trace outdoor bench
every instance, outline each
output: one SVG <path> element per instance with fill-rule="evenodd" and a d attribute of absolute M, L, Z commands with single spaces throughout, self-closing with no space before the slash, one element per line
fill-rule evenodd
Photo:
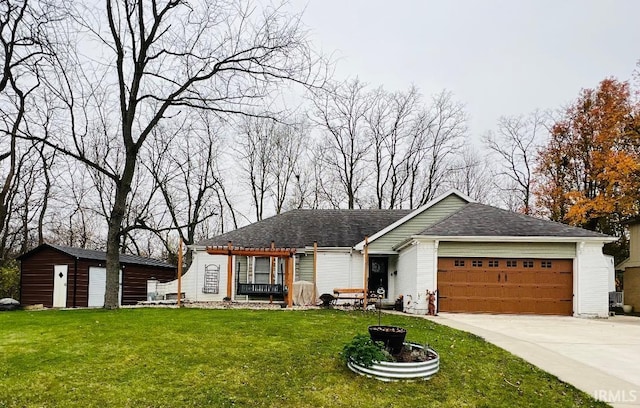
<path fill-rule="evenodd" d="M 334 305 L 337 304 L 338 300 L 354 300 L 356 304 L 363 305 L 364 302 L 365 290 L 360 288 L 333 288 L 334 298 Z"/>

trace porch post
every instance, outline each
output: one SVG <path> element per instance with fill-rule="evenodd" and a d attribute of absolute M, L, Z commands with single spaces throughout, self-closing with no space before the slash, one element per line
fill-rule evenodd
<path fill-rule="evenodd" d="M 317 241 L 314 241 L 313 263 L 313 300 L 314 298 L 313 303 L 315 306 L 317 303 L 317 250 L 318 248 Z"/>
<path fill-rule="evenodd" d="M 230 240 L 228 243 L 228 254 L 227 277 L 227 296 L 231 301 L 232 299 L 232 286 L 233 278 L 232 280 L 233 272 L 233 265 L 232 244 Z"/>
<path fill-rule="evenodd" d="M 368 255 L 368 236 L 365 236 L 364 251 L 364 286 L 363 284 L 364 292 L 364 297 L 363 301 L 364 309 L 368 308 L 367 307 L 368 299 L 368 280 L 369 276 Z"/>
<path fill-rule="evenodd" d="M 178 294 L 177 299 L 177 307 L 180 308 L 181 306 L 182 274 L 182 238 L 179 239 L 178 256 L 178 260 L 177 271 L 178 275 L 177 290 Z"/>
<path fill-rule="evenodd" d="M 293 272 L 292 263 L 293 257 L 289 256 L 285 258 L 285 273 L 287 284 L 288 289 L 287 296 L 287 305 L 290 309 L 293 304 Z"/>
<path fill-rule="evenodd" d="M 276 269 L 279 262 L 277 262 L 278 258 L 270 257 L 270 264 L 269 281 L 269 285 L 274 284 L 276 281 L 275 277 L 277 273 Z M 271 251 L 275 250 L 275 243 L 272 239 L 270 247 Z M 269 295 L 269 303 L 272 304 L 273 302 L 273 295 Z"/>

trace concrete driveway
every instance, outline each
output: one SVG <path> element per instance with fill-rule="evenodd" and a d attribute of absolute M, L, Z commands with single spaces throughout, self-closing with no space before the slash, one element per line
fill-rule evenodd
<path fill-rule="evenodd" d="M 475 334 L 496 345 L 526 360 L 566 382 L 601 400 L 608 402 L 615 407 L 640 407 L 640 317 L 618 316 L 605 319 L 588 319 L 554 316 L 494 315 L 442 313 L 438 316 L 428 318 L 438 323 Z"/>

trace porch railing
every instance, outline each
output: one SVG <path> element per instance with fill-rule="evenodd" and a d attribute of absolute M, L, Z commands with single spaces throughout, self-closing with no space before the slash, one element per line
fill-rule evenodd
<path fill-rule="evenodd" d="M 237 295 L 284 295 L 284 288 L 282 284 L 267 284 L 245 283 L 237 283 Z"/>

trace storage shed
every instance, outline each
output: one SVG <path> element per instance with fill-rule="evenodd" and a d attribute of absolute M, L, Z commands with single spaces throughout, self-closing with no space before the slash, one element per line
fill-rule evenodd
<path fill-rule="evenodd" d="M 43 244 L 19 256 L 21 277 L 20 286 L 20 300 L 22 305 L 42 304 L 46 307 L 103 307 L 106 282 L 106 252 L 48 244 Z M 149 258 L 122 254 L 120 258 L 121 265 L 120 282 L 120 305 L 132 305 L 147 299 L 147 280 L 154 278 L 163 283 L 176 278 L 176 267 L 165 262 Z"/>

